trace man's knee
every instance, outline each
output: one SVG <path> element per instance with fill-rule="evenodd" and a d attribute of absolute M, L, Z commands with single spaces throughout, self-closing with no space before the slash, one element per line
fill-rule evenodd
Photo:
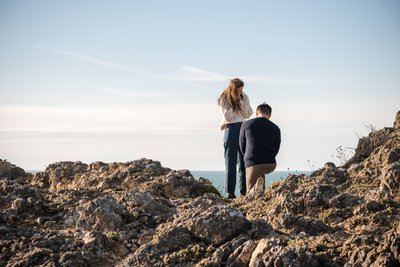
<path fill-rule="evenodd" d="M 266 164 L 265 167 L 265 174 L 266 174 L 270 173 L 274 171 L 277 165 L 275 164 Z"/>

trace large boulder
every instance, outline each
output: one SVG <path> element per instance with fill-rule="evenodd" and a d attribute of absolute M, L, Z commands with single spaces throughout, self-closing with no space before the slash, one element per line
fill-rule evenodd
<path fill-rule="evenodd" d="M 103 196 L 105 197 L 100 197 L 94 200 L 81 205 L 77 211 L 79 215 L 78 219 L 76 223 L 77 228 L 81 228 L 85 230 L 93 230 L 105 232 L 113 231 L 120 226 L 127 222 L 130 217 L 130 213 L 125 207 L 120 204 L 113 198 L 109 196 Z"/>
<path fill-rule="evenodd" d="M 231 239 L 235 237 L 244 231 L 247 225 L 246 220 L 243 214 L 239 211 L 225 207 L 221 206 L 213 206 L 195 218 L 187 222 L 187 226 L 189 230 L 194 236 L 208 244 L 216 245 L 220 245 Z"/>

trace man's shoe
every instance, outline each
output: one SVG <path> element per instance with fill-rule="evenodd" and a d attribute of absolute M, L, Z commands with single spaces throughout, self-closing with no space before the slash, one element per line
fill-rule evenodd
<path fill-rule="evenodd" d="M 259 197 L 263 195 L 264 191 L 264 177 L 259 177 L 257 180 L 255 187 L 255 194 Z"/>

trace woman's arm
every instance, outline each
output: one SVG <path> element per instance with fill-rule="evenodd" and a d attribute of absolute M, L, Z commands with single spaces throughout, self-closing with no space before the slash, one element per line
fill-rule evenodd
<path fill-rule="evenodd" d="M 253 110 L 252 110 L 248 96 L 244 93 L 242 93 L 243 97 L 242 106 L 242 114 L 247 120 L 253 114 Z"/>
<path fill-rule="evenodd" d="M 220 109 L 222 114 L 225 121 L 228 122 L 232 121 L 234 117 L 234 114 L 231 108 L 227 108 L 226 106 L 222 105 L 221 104 Z"/>

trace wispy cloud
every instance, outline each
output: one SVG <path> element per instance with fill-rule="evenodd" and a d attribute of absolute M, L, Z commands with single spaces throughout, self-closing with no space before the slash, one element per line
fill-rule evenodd
<path fill-rule="evenodd" d="M 115 63 L 95 58 L 84 55 L 70 51 L 53 48 L 37 44 L 28 43 L 28 45 L 37 49 L 39 49 L 49 51 L 55 53 L 66 55 L 72 57 L 99 65 L 105 67 L 116 69 L 124 71 L 135 72 L 145 74 L 149 74 L 149 72 L 143 69 L 138 68 L 134 68 L 120 64 Z"/>
<path fill-rule="evenodd" d="M 218 73 L 213 72 L 205 70 L 203 70 L 199 68 L 191 66 L 180 66 L 178 72 L 170 74 L 154 75 L 153 78 L 169 80 L 184 81 L 201 81 L 205 82 L 226 81 L 230 79 L 230 78 Z"/>
<path fill-rule="evenodd" d="M 185 66 L 180 66 L 178 73 L 167 75 L 157 75 L 153 77 L 155 78 L 182 81 L 191 81 L 214 82 L 225 82 L 236 77 L 233 76 L 214 72 L 198 68 L 198 67 L 183 65 Z M 299 79 L 293 78 L 280 78 L 274 77 L 267 75 L 243 75 L 238 77 L 242 79 L 246 82 L 249 82 L 265 84 L 302 84 L 317 83 L 321 83 L 344 80 L 347 78 L 341 77 L 335 77 L 313 78 Z"/>
<path fill-rule="evenodd" d="M 69 56 L 101 66 L 124 71 L 134 72 L 147 75 L 148 78 L 167 80 L 184 81 L 207 82 L 225 82 L 233 78 L 233 76 L 214 72 L 202 69 L 192 66 L 184 65 L 180 66 L 178 72 L 170 74 L 154 74 L 146 70 L 139 68 L 134 68 L 124 65 L 115 63 L 69 51 L 45 46 L 37 44 L 28 43 L 28 45 L 35 48 Z M 344 80 L 347 78 L 341 77 L 309 78 L 303 79 L 279 78 L 266 75 L 242 75 L 241 78 L 246 82 L 251 82 L 265 84 L 298 84 L 321 83 Z M 123 90 L 110 88 L 112 89 L 105 89 L 110 93 L 134 96 L 149 96 L 160 95 L 157 93 L 151 93 L 131 92 Z"/>
<path fill-rule="evenodd" d="M 173 92 L 174 91 L 167 90 L 169 91 L 162 90 L 164 91 L 160 91 L 154 90 L 150 91 L 146 89 L 142 90 L 137 90 L 126 89 L 111 87 L 107 87 L 102 89 L 103 92 L 113 95 L 118 96 L 134 97 L 155 98 L 176 97 L 188 96 L 191 94 L 187 92 L 183 92 L 182 90 Z"/>
<path fill-rule="evenodd" d="M 300 79 L 278 78 L 265 75 L 259 75 L 257 76 L 242 76 L 241 78 L 246 81 L 249 82 L 268 84 L 304 84 L 317 83 L 321 83 L 337 81 L 346 80 L 346 78 L 344 77 L 339 77 L 317 78 Z"/>
<path fill-rule="evenodd" d="M 222 74 L 217 73 L 197 68 L 198 67 L 188 66 L 181 66 L 180 68 L 181 72 L 181 76 L 179 76 L 175 79 L 179 80 L 183 80 L 202 81 L 225 81 L 230 79 L 230 78 Z"/>

